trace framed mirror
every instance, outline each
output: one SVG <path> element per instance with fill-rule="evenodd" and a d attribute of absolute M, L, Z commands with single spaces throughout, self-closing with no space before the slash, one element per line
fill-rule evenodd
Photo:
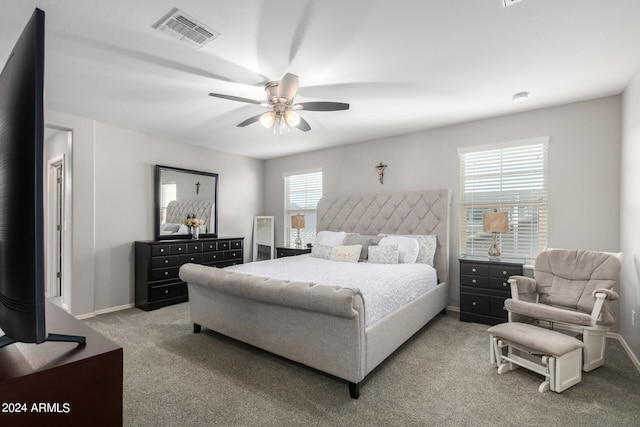
<path fill-rule="evenodd" d="M 275 236 L 274 231 L 274 216 L 257 216 L 254 218 L 253 249 L 253 261 L 273 259 L 275 254 L 274 241 Z"/>
<path fill-rule="evenodd" d="M 156 240 L 171 239 L 191 238 L 190 230 L 183 222 L 189 217 L 194 217 L 201 220 L 202 224 L 199 230 L 200 237 L 217 237 L 217 204 L 218 174 L 192 170 L 156 165 L 155 170 L 155 233 Z"/>

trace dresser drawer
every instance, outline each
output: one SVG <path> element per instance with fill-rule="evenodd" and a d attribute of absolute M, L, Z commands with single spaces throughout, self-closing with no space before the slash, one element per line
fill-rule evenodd
<path fill-rule="evenodd" d="M 151 255 L 155 257 L 155 256 L 168 255 L 171 253 L 171 246 L 167 244 L 168 245 L 155 245 L 151 246 Z"/>
<path fill-rule="evenodd" d="M 173 256 L 165 256 L 153 257 L 151 261 L 151 268 L 154 269 L 173 267 L 181 265 L 180 257 L 176 255 Z"/>
<path fill-rule="evenodd" d="M 489 283 L 489 278 L 480 276 L 460 275 L 460 285 L 465 286 L 474 286 L 487 287 Z"/>
<path fill-rule="evenodd" d="M 217 248 L 219 251 L 223 251 L 231 249 L 230 248 L 230 242 L 228 241 L 220 241 L 218 242 L 217 243 Z"/>
<path fill-rule="evenodd" d="M 186 249 L 187 247 L 186 243 L 181 243 L 183 244 L 172 244 L 171 247 L 171 254 L 174 255 L 178 255 L 186 253 Z"/>
<path fill-rule="evenodd" d="M 203 254 L 203 263 L 207 264 L 223 260 L 223 253 L 221 252 L 206 252 L 204 253 Z"/>
<path fill-rule="evenodd" d="M 490 265 L 489 268 L 489 277 L 499 277 L 507 279 L 513 275 L 522 275 L 522 267 L 518 266 L 510 266 Z"/>
<path fill-rule="evenodd" d="M 203 250 L 203 244 L 199 242 L 192 242 L 194 243 L 189 243 L 187 244 L 186 253 L 201 253 Z"/>
<path fill-rule="evenodd" d="M 229 260 L 240 259 L 242 255 L 242 251 L 236 250 L 234 251 L 227 251 L 223 252 L 223 259 L 225 260 Z"/>
<path fill-rule="evenodd" d="M 486 295 L 473 294 L 469 293 L 461 293 L 461 310 L 471 313 L 478 314 L 483 314 L 488 315 L 491 311 L 491 297 Z"/>
<path fill-rule="evenodd" d="M 180 264 L 189 263 L 195 263 L 199 264 L 203 263 L 203 254 L 201 253 L 192 253 L 190 254 L 181 255 L 179 256 L 180 262 Z"/>
<path fill-rule="evenodd" d="M 170 267 L 172 268 L 152 269 L 150 277 L 151 281 L 158 281 L 163 280 L 174 279 L 178 278 L 179 267 Z"/>
<path fill-rule="evenodd" d="M 157 301 L 172 298 L 181 297 L 187 295 L 187 285 L 183 282 L 176 283 L 161 285 L 151 285 L 149 291 L 149 301 Z"/>
<path fill-rule="evenodd" d="M 217 242 L 207 242 L 203 244 L 203 250 L 204 252 L 208 252 L 217 251 Z"/>
<path fill-rule="evenodd" d="M 242 249 L 242 241 L 240 240 L 235 240 L 230 242 L 230 249 L 235 250 L 237 250 Z"/>
<path fill-rule="evenodd" d="M 508 282 L 508 277 L 504 278 L 496 278 L 492 277 L 488 279 L 488 287 L 492 289 L 494 289 L 506 291 L 510 291 L 510 286 Z"/>
<path fill-rule="evenodd" d="M 489 267 L 488 265 L 468 263 L 460 263 L 460 274 L 466 275 L 477 276 L 487 276 L 489 271 Z"/>

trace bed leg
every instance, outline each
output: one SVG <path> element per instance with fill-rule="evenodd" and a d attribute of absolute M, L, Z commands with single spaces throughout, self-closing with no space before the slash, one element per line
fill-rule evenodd
<path fill-rule="evenodd" d="M 349 382 L 349 389 L 351 398 L 356 399 L 360 398 L 359 397 L 359 384 Z"/>
<path fill-rule="evenodd" d="M 445 315 L 447 314 L 446 307 L 440 312 L 440 313 L 444 315 Z"/>
<path fill-rule="evenodd" d="M 194 323 L 193 326 L 193 333 L 197 333 L 201 332 L 201 325 L 200 325 L 196 323 Z"/>

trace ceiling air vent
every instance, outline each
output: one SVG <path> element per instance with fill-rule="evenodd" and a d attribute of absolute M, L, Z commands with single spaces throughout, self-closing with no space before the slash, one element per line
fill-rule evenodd
<path fill-rule="evenodd" d="M 199 22 L 187 14 L 174 7 L 172 10 L 152 26 L 152 27 L 173 37 L 186 42 L 195 48 L 200 48 L 219 37 L 220 33 Z"/>

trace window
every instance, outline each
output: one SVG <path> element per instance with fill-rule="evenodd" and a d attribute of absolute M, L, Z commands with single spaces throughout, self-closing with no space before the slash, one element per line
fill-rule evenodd
<path fill-rule="evenodd" d="M 316 214 L 317 204 L 322 196 L 322 170 L 309 171 L 284 174 L 284 240 L 285 246 L 293 246 L 297 235 L 297 229 L 291 228 L 291 216 L 300 214 L 305 216 L 305 228 L 300 230 L 300 236 L 303 244 L 311 243 L 315 240 L 316 228 Z"/>
<path fill-rule="evenodd" d="M 483 231 L 482 224 L 483 213 L 495 210 L 509 212 L 510 231 L 506 233 L 498 233 L 499 243 L 502 250 L 502 256 L 533 259 L 547 246 L 547 197 L 546 190 L 548 137 L 502 144 L 482 147 L 473 147 L 458 150 L 460 158 L 460 193 L 461 197 L 460 248 L 461 255 L 486 255 L 492 239 L 492 235 Z"/>

